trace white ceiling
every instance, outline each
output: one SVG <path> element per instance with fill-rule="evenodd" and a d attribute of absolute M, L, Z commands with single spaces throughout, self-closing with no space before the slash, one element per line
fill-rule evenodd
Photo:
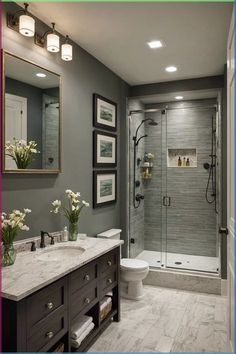
<path fill-rule="evenodd" d="M 217 75 L 223 73 L 223 66 L 226 61 L 226 41 L 232 9 L 232 3 L 217 3 L 212 2 L 200 3 L 86 3 L 55 2 L 46 3 L 35 2 L 30 4 L 30 11 L 48 24 L 54 21 L 59 32 L 65 35 L 69 34 L 72 39 L 131 85 Z M 164 41 L 166 46 L 160 49 L 152 50 L 147 46 L 147 42 L 155 39 L 160 39 Z M 178 71 L 172 74 L 165 72 L 164 68 L 170 65 L 178 66 Z"/>
<path fill-rule="evenodd" d="M 10 78 L 42 89 L 53 88 L 58 87 L 60 80 L 59 76 L 28 62 L 14 56 L 5 53 L 5 75 Z M 37 73 L 42 73 L 46 75 L 46 77 L 42 78 L 36 76 Z"/>

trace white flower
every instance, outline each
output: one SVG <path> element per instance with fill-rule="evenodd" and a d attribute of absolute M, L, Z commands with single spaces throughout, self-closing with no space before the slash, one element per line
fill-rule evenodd
<path fill-rule="evenodd" d="M 72 211 L 76 210 L 76 207 L 72 205 Z"/>
<path fill-rule="evenodd" d="M 22 145 L 26 146 L 24 145 L 26 145 L 26 141 L 24 140 L 19 140 L 19 144 Z"/>
<path fill-rule="evenodd" d="M 67 195 L 68 194 L 74 193 L 69 189 L 68 189 L 65 191 Z"/>
<path fill-rule="evenodd" d="M 29 231 L 29 227 L 27 225 L 23 225 L 21 228 L 21 230 L 25 231 Z"/>
<path fill-rule="evenodd" d="M 18 210 L 13 210 L 13 213 L 16 215 L 21 215 L 21 212 Z"/>
<path fill-rule="evenodd" d="M 57 208 L 61 207 L 61 201 L 59 200 L 54 200 L 56 201 L 52 202 L 52 205 Z"/>
<path fill-rule="evenodd" d="M 27 214 L 31 213 L 31 209 L 25 208 L 24 211 L 25 214 Z"/>
<path fill-rule="evenodd" d="M 82 203 L 84 205 L 87 207 L 89 207 L 89 203 L 83 200 Z"/>
<path fill-rule="evenodd" d="M 29 150 L 31 151 L 29 152 L 35 153 L 39 152 L 35 149 L 33 148 Z"/>

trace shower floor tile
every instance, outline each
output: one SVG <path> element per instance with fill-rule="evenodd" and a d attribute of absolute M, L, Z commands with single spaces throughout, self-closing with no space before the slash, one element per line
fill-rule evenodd
<path fill-rule="evenodd" d="M 214 273 L 218 272 L 219 264 L 219 259 L 216 257 L 199 256 L 182 254 L 168 253 L 163 255 L 163 260 L 161 258 L 161 253 L 156 251 L 152 251 L 144 250 L 135 258 L 146 261 L 150 267 L 160 267 L 162 263 L 164 263 L 166 257 L 166 263 L 167 267 L 171 267 L 181 269 L 197 270 L 198 271 L 214 272 Z"/>

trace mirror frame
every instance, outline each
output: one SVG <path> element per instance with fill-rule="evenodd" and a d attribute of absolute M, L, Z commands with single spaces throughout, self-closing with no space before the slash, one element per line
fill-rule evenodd
<path fill-rule="evenodd" d="M 62 146 L 61 147 L 62 141 L 62 116 L 61 112 L 62 98 L 62 79 L 61 75 L 52 71 L 29 60 L 24 59 L 24 58 L 5 50 L 3 50 L 2 55 L 2 154 L 1 158 L 2 160 L 1 169 L 3 174 L 58 174 L 62 172 L 61 166 Z M 5 69 L 6 55 L 9 55 L 32 65 L 34 65 L 41 69 L 45 70 L 54 75 L 58 76 L 59 80 L 59 103 L 60 101 L 59 110 L 59 153 L 58 151 L 59 157 L 59 164 L 58 169 L 50 169 L 52 170 L 45 169 L 25 169 L 15 170 L 5 169 L 5 73 Z"/>

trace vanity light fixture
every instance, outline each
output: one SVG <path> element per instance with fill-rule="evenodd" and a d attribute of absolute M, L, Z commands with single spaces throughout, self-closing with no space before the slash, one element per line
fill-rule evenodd
<path fill-rule="evenodd" d="M 151 41 L 147 43 L 150 48 L 153 49 L 159 48 L 163 47 L 163 43 L 159 40 L 154 40 L 152 41 Z"/>
<path fill-rule="evenodd" d="M 177 67 L 174 66 L 170 66 L 165 68 L 166 71 L 171 73 L 177 71 Z"/>
<path fill-rule="evenodd" d="M 62 60 L 67 61 L 71 61 L 73 54 L 72 56 L 73 49 L 72 45 L 68 43 L 69 39 L 69 36 L 67 34 L 65 41 L 65 42 L 61 47 L 61 56 Z"/>
<path fill-rule="evenodd" d="M 41 78 L 45 78 L 47 75 L 43 73 L 37 73 L 36 76 Z"/>
<path fill-rule="evenodd" d="M 9 14 L 7 16 L 7 26 L 12 29 L 16 31 L 18 31 L 23 35 L 29 37 L 33 37 L 35 33 L 35 22 L 34 18 L 30 15 L 28 11 L 28 6 L 30 6 L 26 3 L 24 3 L 25 8 L 18 11 L 13 15 Z"/>
<path fill-rule="evenodd" d="M 178 100 L 182 100 L 183 98 L 183 96 L 176 96 L 175 99 Z"/>

